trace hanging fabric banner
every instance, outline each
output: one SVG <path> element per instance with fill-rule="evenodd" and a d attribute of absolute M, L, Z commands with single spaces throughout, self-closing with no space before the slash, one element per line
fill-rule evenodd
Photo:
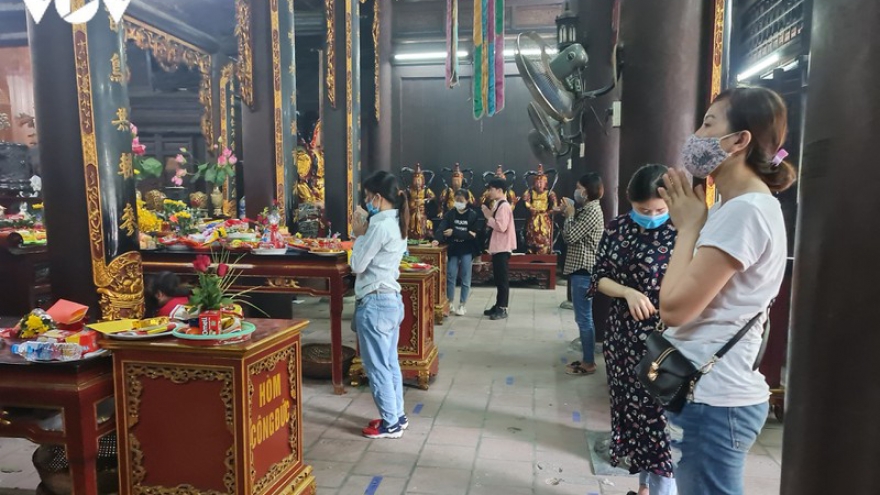
<path fill-rule="evenodd" d="M 474 20 L 473 39 L 474 45 L 473 68 L 473 113 L 475 119 L 479 119 L 485 114 L 485 97 L 488 87 L 487 75 L 488 63 L 484 34 L 486 27 L 486 12 L 487 0 L 474 0 Z"/>
<path fill-rule="evenodd" d="M 487 78 L 486 91 L 483 93 L 486 100 L 487 115 L 491 117 L 495 114 L 495 75 L 496 67 L 495 63 L 496 57 L 495 45 L 496 47 L 495 32 L 495 16 L 496 0 L 488 0 L 487 11 L 485 16 L 487 28 L 484 38 L 484 42 L 487 48 Z"/>
<path fill-rule="evenodd" d="M 446 26 L 447 48 L 446 71 L 447 86 L 450 88 L 457 86 L 459 82 L 459 63 L 458 59 L 459 35 L 459 15 L 458 11 L 459 4 L 459 0 L 447 0 L 447 13 Z"/>
<path fill-rule="evenodd" d="M 473 83 L 474 119 L 481 119 L 484 115 L 493 116 L 504 108 L 504 0 L 474 0 L 474 53 L 473 64 L 474 72 Z"/>
<path fill-rule="evenodd" d="M 494 92 L 494 114 L 502 111 L 504 107 L 504 84 L 505 80 L 504 59 L 505 40 L 504 42 L 505 13 L 504 0 L 489 0 L 495 2 L 495 15 L 494 19 L 495 25 L 495 41 L 494 45 L 495 51 L 495 69 L 494 73 L 495 83 L 494 87 L 490 90 Z"/>

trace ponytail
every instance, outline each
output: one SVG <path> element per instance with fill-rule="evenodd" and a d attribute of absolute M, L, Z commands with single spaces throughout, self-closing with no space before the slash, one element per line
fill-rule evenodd
<path fill-rule="evenodd" d="M 395 207 L 397 208 L 398 212 L 399 225 L 402 239 L 406 239 L 408 234 L 409 214 L 408 202 L 407 199 L 406 194 L 403 190 L 399 190 Z"/>

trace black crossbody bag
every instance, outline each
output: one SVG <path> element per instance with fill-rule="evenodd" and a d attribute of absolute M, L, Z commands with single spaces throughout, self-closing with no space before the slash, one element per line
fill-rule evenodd
<path fill-rule="evenodd" d="M 661 331 L 653 331 L 646 339 L 647 352 L 636 367 L 636 374 L 639 381 L 648 393 L 665 409 L 672 412 L 680 412 L 688 400 L 692 399 L 695 387 L 702 376 L 710 372 L 713 366 L 742 339 L 764 313 L 762 312 L 753 317 L 744 327 L 699 369 L 662 335 Z M 762 343 L 752 369 L 757 370 L 765 352 L 769 334 L 769 308 L 762 338 Z"/>

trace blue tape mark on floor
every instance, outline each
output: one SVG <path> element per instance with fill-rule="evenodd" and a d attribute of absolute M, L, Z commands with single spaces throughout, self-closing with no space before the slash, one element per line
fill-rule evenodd
<path fill-rule="evenodd" d="M 514 381 L 514 378 L 511 376 L 510 376 L 506 378 L 506 384 L 509 385 L 513 385 Z"/>
<path fill-rule="evenodd" d="M 574 411 L 572 414 L 572 418 L 574 422 L 580 422 L 581 420 L 581 416 L 579 412 L 578 411 Z"/>
<path fill-rule="evenodd" d="M 561 340 L 565 339 L 565 334 L 563 332 L 559 332 L 557 335 L 557 338 Z"/>
<path fill-rule="evenodd" d="M 420 414 L 420 413 L 423 408 L 423 404 L 421 403 L 417 403 L 413 410 L 413 414 Z"/>
<path fill-rule="evenodd" d="M 567 358 L 564 355 L 560 357 L 560 362 L 564 364 L 568 363 L 567 362 Z"/>
<path fill-rule="evenodd" d="M 363 495 L 374 495 L 376 492 L 382 480 L 382 476 L 374 476 L 370 482 Z"/>
<path fill-rule="evenodd" d="M 451 330 L 449 331 L 448 331 L 447 335 L 450 336 L 454 335 L 455 332 Z"/>
<path fill-rule="evenodd" d="M 440 352 L 438 355 L 438 359 L 442 359 L 444 357 L 444 353 Z"/>

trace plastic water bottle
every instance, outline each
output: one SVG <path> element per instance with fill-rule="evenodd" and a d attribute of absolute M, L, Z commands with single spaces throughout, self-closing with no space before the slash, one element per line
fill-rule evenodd
<path fill-rule="evenodd" d="M 238 209 L 238 215 L 239 219 L 242 219 L 246 217 L 246 207 L 245 198 L 243 195 L 240 201 L 239 200 Z"/>
<path fill-rule="evenodd" d="M 29 361 L 68 361 L 81 359 L 83 355 L 83 348 L 79 344 L 28 341 L 20 344 L 12 344 L 11 349 L 12 353 L 20 355 Z"/>

